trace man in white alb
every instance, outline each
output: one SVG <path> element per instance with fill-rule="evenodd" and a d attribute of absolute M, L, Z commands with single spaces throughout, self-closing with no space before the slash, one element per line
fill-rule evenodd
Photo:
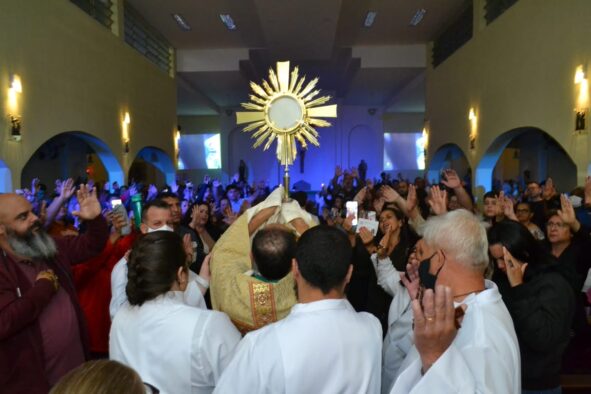
<path fill-rule="evenodd" d="M 428 219 L 424 231 L 424 255 L 430 256 L 419 263 L 418 272 L 424 295 L 412 301 L 414 324 L 413 332 L 414 344 L 401 366 L 391 393 L 521 393 L 519 348 L 512 320 L 494 283 L 484 279 L 484 272 L 488 264 L 488 245 L 486 232 L 478 218 L 468 211 L 461 209 Z"/>
<path fill-rule="evenodd" d="M 215 393 L 356 393 L 379 393 L 382 331 L 379 320 L 365 312 L 357 313 L 344 297 L 344 289 L 351 276 L 352 270 L 351 260 L 352 252 L 350 244 L 345 234 L 334 227 L 318 226 L 305 232 L 298 242 L 295 258 L 292 263 L 292 271 L 297 287 L 298 302 L 285 319 L 248 334 L 241 342 L 234 358 L 223 374 L 216 387 Z"/>

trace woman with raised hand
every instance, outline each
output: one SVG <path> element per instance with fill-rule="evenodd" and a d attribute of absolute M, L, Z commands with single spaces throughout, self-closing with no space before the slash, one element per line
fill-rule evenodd
<path fill-rule="evenodd" d="M 575 313 L 572 326 L 574 333 L 565 358 L 565 372 L 572 373 L 588 373 L 591 369 L 591 326 L 588 324 L 585 309 L 587 301 L 583 286 L 591 266 L 591 238 L 588 230 L 583 227 L 577 219 L 571 201 L 564 195 L 560 196 L 561 210 L 551 211 L 546 224 L 547 237 L 545 243 L 546 249 L 557 258 L 560 267 L 565 271 L 570 284 L 575 293 L 576 300 Z"/>
<path fill-rule="evenodd" d="M 519 343 L 521 358 L 522 393 L 559 393 L 562 358 L 570 338 L 570 328 L 575 306 L 574 294 L 557 261 L 542 247 L 525 226 L 515 221 L 505 220 L 496 224 L 488 231 L 489 251 L 495 264 L 493 280 L 498 286 L 504 301 L 512 317 Z"/>
<path fill-rule="evenodd" d="M 126 289 L 129 304 L 122 307 L 114 318 L 110 335 L 110 357 L 135 369 L 145 382 L 159 388 L 162 393 L 208 393 L 212 392 L 223 370 L 227 366 L 240 339 L 240 335 L 227 316 L 220 312 L 195 308 L 185 304 L 183 294 L 187 286 L 189 276 L 182 239 L 176 233 L 164 231 L 158 231 L 144 235 L 133 248 L 128 265 L 128 281 Z"/>
<path fill-rule="evenodd" d="M 387 205 L 379 214 L 378 232 L 375 236 L 365 227 L 360 228 L 357 236 L 351 231 L 351 216 L 343 222 L 343 228 L 351 234 L 350 238 L 354 247 L 353 264 L 355 268 L 350 282 L 348 294 L 349 300 L 356 310 L 370 312 L 380 319 L 385 333 L 388 326 L 388 309 L 393 297 L 381 285 L 372 263 L 371 256 L 380 250 L 389 258 L 390 264 L 399 271 L 405 271 L 409 252 L 417 241 L 418 237 L 408 225 L 403 213 L 399 210 Z"/>
<path fill-rule="evenodd" d="M 209 254 L 212 251 L 216 241 L 219 236 L 212 228 L 210 220 L 211 215 L 209 203 L 203 202 L 195 202 L 189 209 L 185 217 L 184 223 L 197 234 L 197 245 L 193 245 L 196 250 L 196 259 L 189 268 L 195 272 L 199 272 L 205 256 Z"/>

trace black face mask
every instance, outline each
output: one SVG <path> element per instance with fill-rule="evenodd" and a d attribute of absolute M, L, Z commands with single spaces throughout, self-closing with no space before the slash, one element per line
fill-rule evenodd
<path fill-rule="evenodd" d="M 440 272 L 443 267 L 443 263 L 434 276 L 430 272 L 431 259 L 435 256 L 436 252 L 432 256 L 420 262 L 418 270 L 419 278 L 421 286 L 426 289 L 430 289 L 434 290 L 435 288 L 437 278 Z"/>

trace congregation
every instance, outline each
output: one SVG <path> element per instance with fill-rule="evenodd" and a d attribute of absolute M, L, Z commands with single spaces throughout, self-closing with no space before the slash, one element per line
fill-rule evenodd
<path fill-rule="evenodd" d="M 133 182 L 126 186 L 57 180 L 51 189 L 34 178 L 31 188 L 0 196 L 0 244 L 3 254 L 0 318 L 2 352 L 13 356 L 1 369 L 3 387 L 10 393 L 40 392 L 71 393 L 86 385 L 111 388 L 107 392 L 133 389 L 164 393 L 309 392 L 391 393 L 430 392 L 437 386 L 441 392 L 560 392 L 562 373 L 589 373 L 591 354 L 589 314 L 591 280 L 589 276 L 591 177 L 579 188 L 561 195 L 549 178 L 542 184 L 532 181 L 516 192 L 492 191 L 485 194 L 481 213 L 462 178 L 453 169 L 443 170 L 439 183 L 359 176 L 359 169 L 343 170 L 338 166 L 327 187 L 311 196 L 295 189 L 289 202 L 283 199 L 283 186 L 272 189 L 262 181 L 249 186 L 238 174 L 225 188 L 218 180 L 206 177 L 201 185 L 181 182 L 160 187 Z M 346 208 L 352 200 L 359 207 L 355 213 Z"/>

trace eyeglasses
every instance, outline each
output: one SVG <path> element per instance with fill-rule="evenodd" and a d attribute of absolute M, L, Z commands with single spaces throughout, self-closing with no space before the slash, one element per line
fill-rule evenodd
<path fill-rule="evenodd" d="M 548 222 L 546 226 L 548 228 L 563 228 L 568 227 L 568 225 L 564 223 L 554 222 Z"/>
<path fill-rule="evenodd" d="M 516 209 L 516 213 L 530 213 L 530 210 L 528 209 Z"/>

